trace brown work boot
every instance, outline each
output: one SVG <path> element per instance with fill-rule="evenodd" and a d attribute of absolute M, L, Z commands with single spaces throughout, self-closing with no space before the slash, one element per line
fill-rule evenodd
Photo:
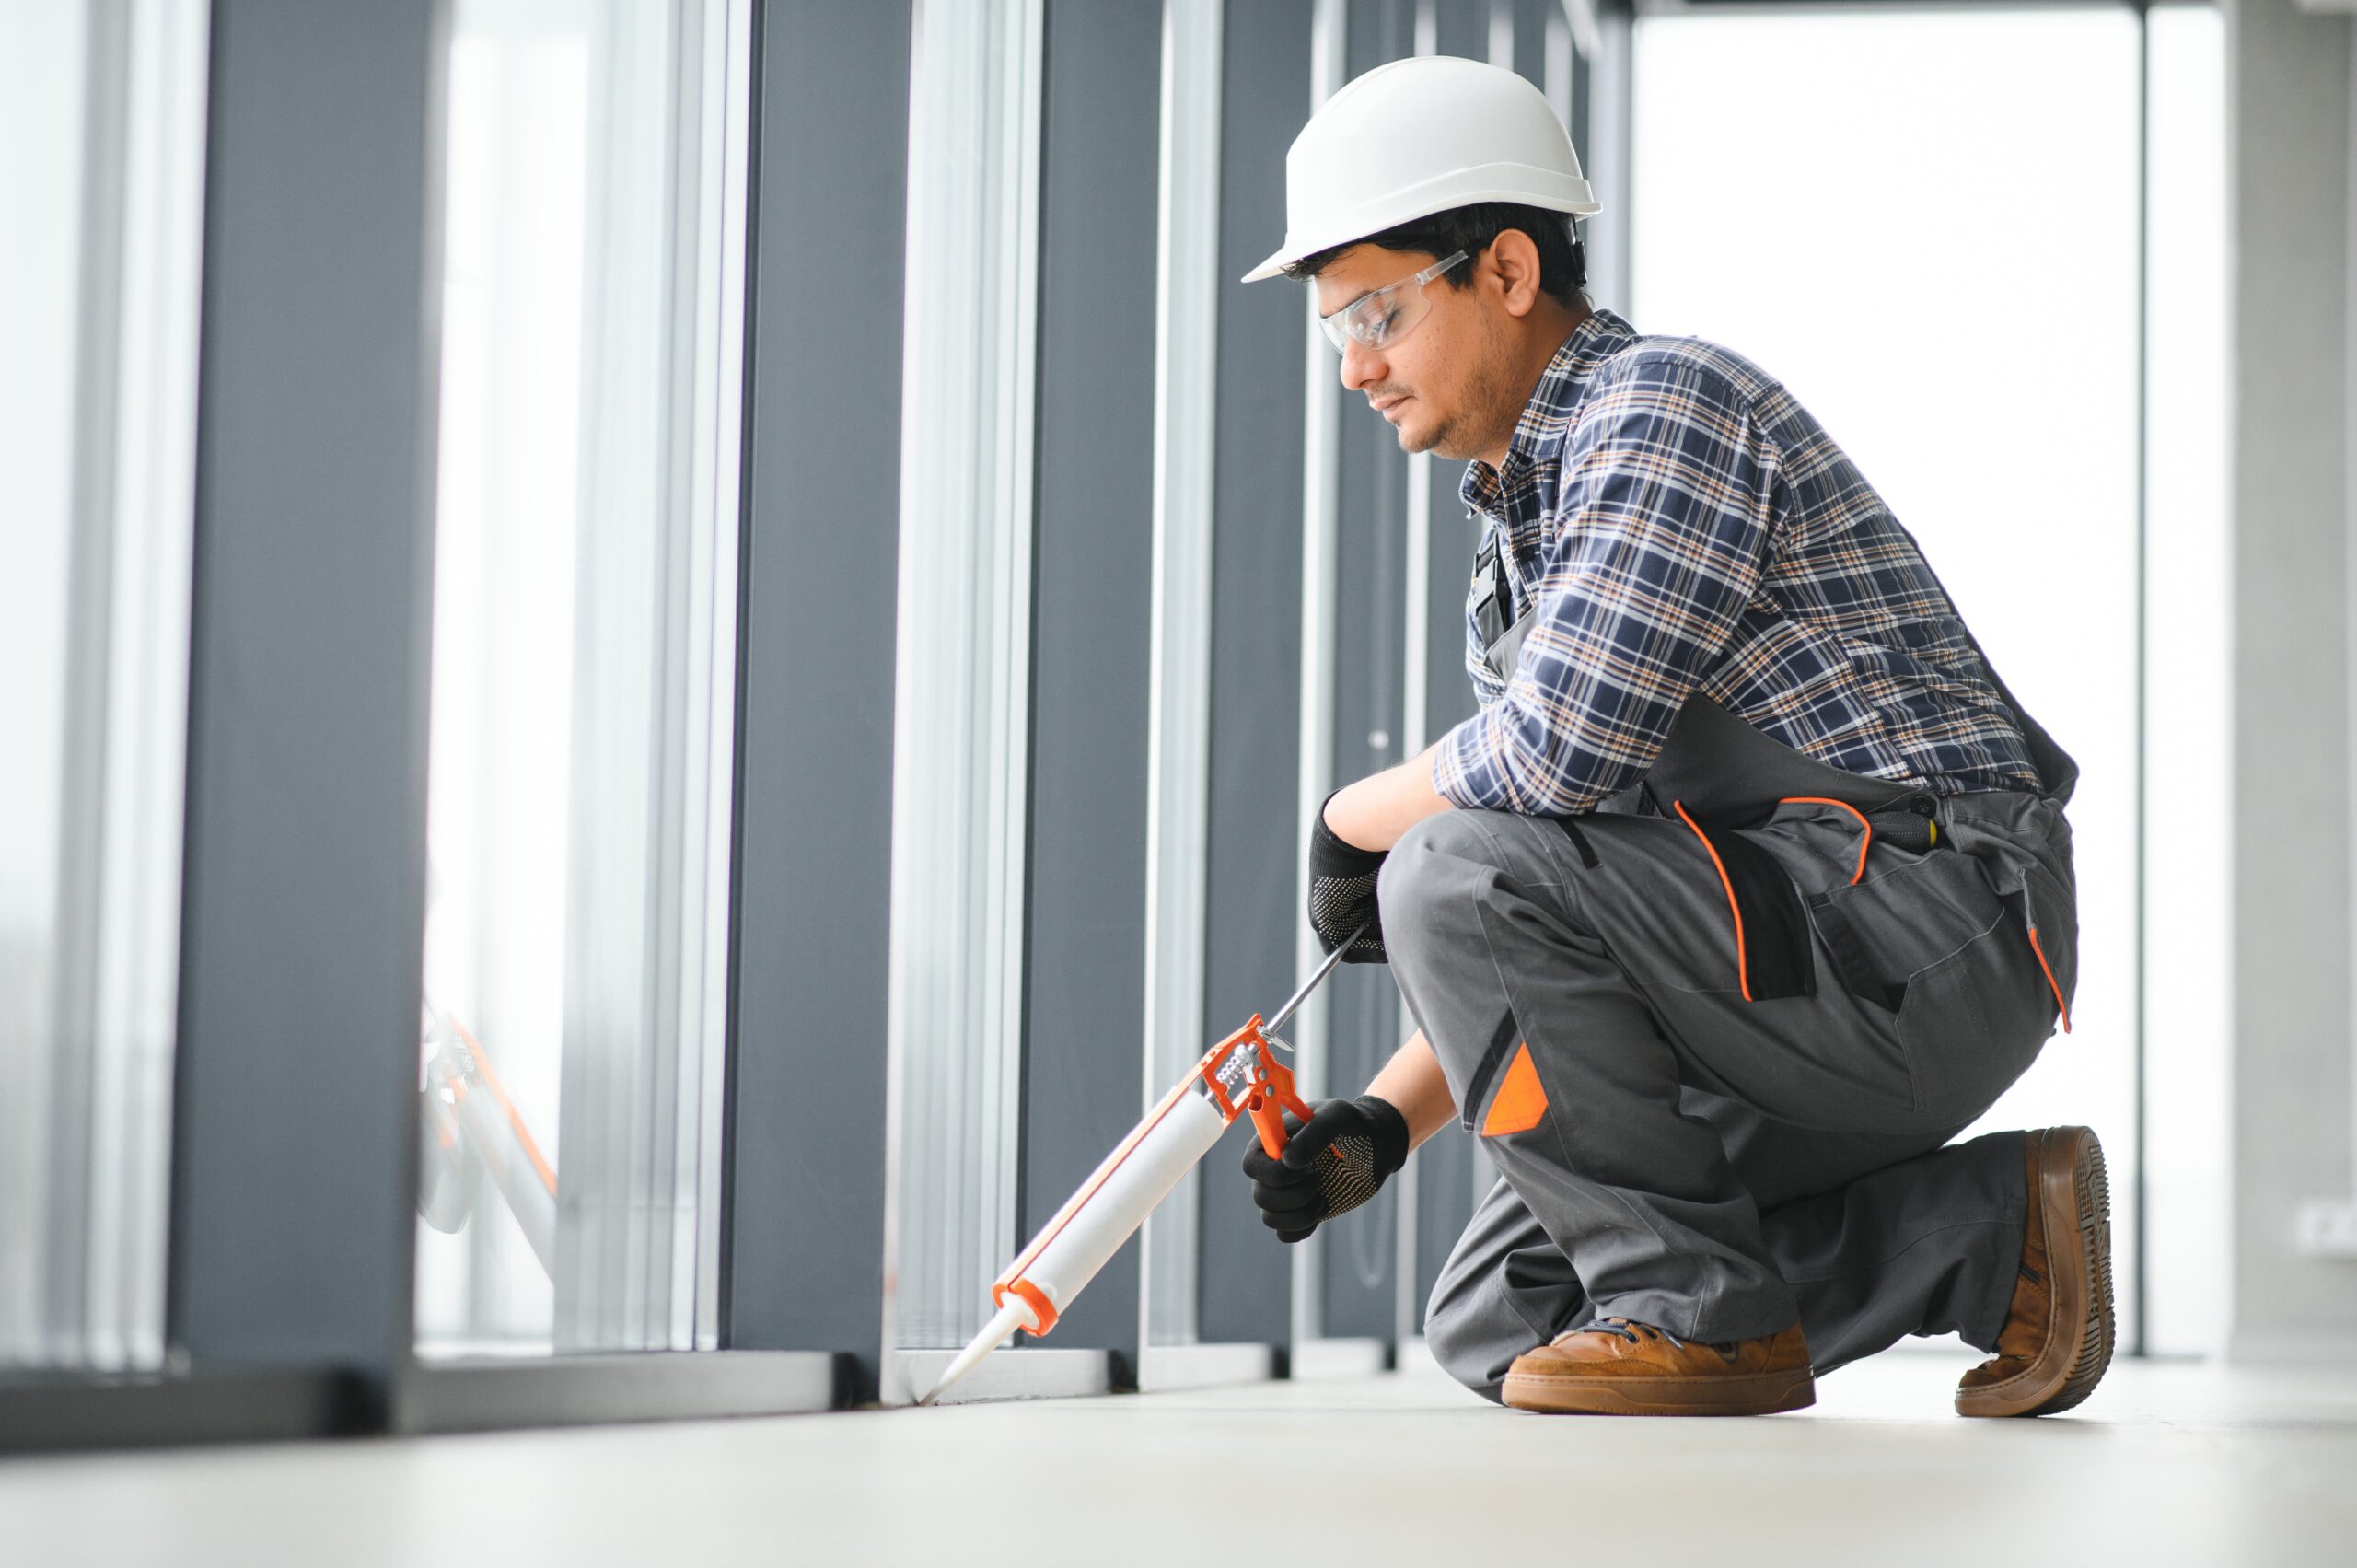
<path fill-rule="evenodd" d="M 1686 1342 L 1655 1326 L 1613 1316 L 1516 1357 L 1503 1385 L 1504 1403 L 1527 1411 L 1609 1414 L 1706 1415 L 1758 1414 L 1798 1409 L 1814 1403 L 1813 1379 L 1805 1337 L 1798 1324 L 1769 1337 L 1715 1343 Z"/>
<path fill-rule="evenodd" d="M 2009 1313 L 1997 1341 L 1996 1354 L 1963 1376 L 1954 1399 L 1956 1412 L 1968 1417 L 2057 1413 L 2083 1401 L 2107 1368 L 2114 1339 L 2107 1174 L 2101 1148 L 2092 1130 L 2068 1125 L 2026 1133 L 2027 1217 L 2022 1259 Z"/>

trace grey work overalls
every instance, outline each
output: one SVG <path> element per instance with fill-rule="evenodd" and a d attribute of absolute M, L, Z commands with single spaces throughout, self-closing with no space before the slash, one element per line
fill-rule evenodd
<path fill-rule="evenodd" d="M 1995 1133 L 1947 1147 L 2031 1063 L 2074 989 L 2076 918 L 2070 831 L 2062 812 L 2078 772 L 1981 660 L 2025 737 L 2046 789 L 1938 796 L 1823 766 L 1697 696 L 1688 702 L 1645 779 L 1592 813 L 1560 820 L 1487 811 L 1445 811 L 1416 825 L 1387 857 L 1379 889 L 1389 960 L 1410 1011 L 1433 1045 L 1468 1131 L 1482 1138 L 1502 1172 L 1446 1263 L 1428 1305 L 1426 1334 L 1434 1355 L 1459 1381 L 1493 1399 L 1514 1357 L 1596 1317 L 1620 1314 L 1706 1342 L 1767 1336 L 1800 1321 L 1820 1374 L 1910 1335 L 1951 1332 L 1990 1350 L 2008 1312 L 2022 1249 L 2026 1199 L 2022 1133 Z M 1509 676 L 1528 614 L 1490 644 L 1491 667 Z"/>

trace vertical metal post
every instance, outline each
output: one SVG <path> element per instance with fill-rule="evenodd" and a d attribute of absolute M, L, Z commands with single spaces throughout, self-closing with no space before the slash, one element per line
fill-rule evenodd
<path fill-rule="evenodd" d="M 1149 1105 L 1206 1047 L 1203 990 L 1206 925 L 1216 351 L 1219 293 L 1221 0 L 1167 0 L 1160 84 L 1153 551 L 1147 765 L 1144 1103 Z M 1145 1344 L 1183 1344 L 1198 1341 L 1202 1174 L 1191 1172 L 1148 1222 L 1144 1237 Z"/>
<path fill-rule="evenodd" d="M 853 1370 L 847 1399 L 874 1399 L 884 1345 L 886 1046 L 900 436 L 910 31 L 908 8 L 853 0 L 769 0 L 756 20 L 740 555 L 731 982 L 725 1118 L 721 1342 L 730 1348 L 848 1352 Z M 859 263 L 830 270 L 826 309 L 808 309 L 809 235 L 817 231 Z"/>
<path fill-rule="evenodd" d="M 1225 12 L 1222 57 L 1213 587 L 1204 993 L 1211 1028 L 1228 1030 L 1292 993 L 1296 978 L 1295 935 L 1302 918 L 1291 868 L 1302 854 L 1298 825 L 1278 803 L 1297 800 L 1301 629 L 1298 623 L 1304 442 L 1303 308 L 1297 285 L 1237 281 L 1275 248 L 1285 230 L 1283 153 L 1309 115 L 1311 0 L 1233 0 Z M 1204 1340 L 1287 1344 L 1291 1330 L 1288 1254 L 1261 1225 L 1226 1155 L 1213 1161 L 1202 1200 L 1199 1332 Z"/>
<path fill-rule="evenodd" d="M 1018 1235 L 1036 1233 L 1133 1125 L 1152 1088 L 1132 1031 L 1144 1016 L 1148 769 L 1154 621 L 1156 287 L 1162 0 L 1047 0 L 1041 112 L 1038 457 L 1030 707 L 1028 937 L 1024 945 L 1024 1065 Z M 1116 1386 L 1133 1385 L 1141 1341 L 1141 1248 L 1125 1245 L 1055 1328 L 1051 1348 L 1110 1350 Z"/>
<path fill-rule="evenodd" d="M 1409 457 L 1405 501 L 1399 756 L 1414 758 L 1429 744 L 1430 638 L 1426 631 L 1432 611 L 1432 534 L 1434 459 L 1428 450 Z M 1392 1341 L 1400 1346 L 1416 1337 L 1422 1321 L 1417 1284 L 1423 1162 L 1411 1157 L 1394 1180 Z M 1441 53 L 1439 0 L 1417 0 L 1413 19 L 1413 52 L 1420 57 Z M 1403 1005 L 1395 1015 L 1403 1032 L 1411 1023 Z"/>
<path fill-rule="evenodd" d="M 1598 195 L 1603 210 L 1581 223 L 1588 261 L 1590 297 L 1599 305 L 1625 313 L 1630 309 L 1630 250 L 1635 194 L 1631 188 L 1631 18 L 1616 6 L 1592 14 L 1597 52 L 1584 57 L 1588 94 L 1574 104 L 1575 134 L 1584 133 L 1587 140 L 1577 144 L 1585 174 Z"/>
<path fill-rule="evenodd" d="M 438 330 L 440 136 L 446 16 L 439 0 L 322 7 L 304 0 L 215 0 L 210 70 L 187 807 L 168 1316 L 171 1351 L 189 1363 L 345 1366 L 381 1393 L 410 1353 L 424 864 L 426 723 Z"/>
<path fill-rule="evenodd" d="M 1334 395 L 1330 440 L 1335 453 L 1327 667 L 1331 703 L 1325 755 L 1329 789 L 1374 774 L 1402 761 L 1408 637 L 1406 588 L 1415 463 L 1400 450 L 1394 431 L 1339 380 L 1340 361 L 1319 334 L 1312 340 L 1318 377 Z M 1387 1345 L 1398 1340 L 1396 1272 L 1402 1188 L 1388 1185 L 1364 1210 L 1321 1226 L 1310 1245 L 1318 1252 L 1319 1333 L 1336 1339 Z M 1358 1093 L 1397 1048 L 1402 1034 L 1398 988 L 1387 967 L 1351 967 L 1339 971 L 1323 990 L 1325 1093 L 1342 1097 Z M 1421 17 L 1411 0 L 1358 0 L 1348 7 L 1343 81 L 1413 53 Z"/>
<path fill-rule="evenodd" d="M 2146 980 L 2147 915 L 2145 867 L 2151 761 L 2148 733 L 2149 597 L 2151 379 L 2149 341 L 2151 330 L 2151 165 L 2153 74 L 2149 5 L 2137 0 L 2138 55 L 2136 353 L 2136 472 L 2135 484 L 2133 786 L 2131 830 L 2132 921 L 2131 996 L 2133 1062 L 2131 1312 L 2126 1339 L 2129 1353 L 2142 1355 L 2147 1349 L 2149 1281 L 2146 1063 Z M 2352 1098 L 2351 1157 L 2357 1158 L 2357 1098 Z M 2348 355 L 2352 371 L 2357 373 L 2357 351 Z"/>
<path fill-rule="evenodd" d="M 893 1353 L 962 1344 L 989 1315 L 988 1283 L 1016 1243 L 1025 939 L 1037 427 L 1039 166 L 1043 48 L 1040 0 L 921 0 L 911 51 L 907 311 L 900 479 L 900 560 L 894 717 L 888 1040 L 888 1334 L 883 1398 L 916 1397 Z"/>
<path fill-rule="evenodd" d="M 1298 602 L 1301 645 L 1296 822 L 1307 823 L 1331 786 L 1336 559 L 1339 388 L 1329 353 L 1317 326 L 1314 292 L 1300 305 L 1305 436 Z M 1346 79 L 1347 0 L 1318 0 L 1311 25 L 1309 106 L 1313 113 Z M 1291 1341 L 1298 1345 L 1323 1334 L 1322 1240 L 1315 1236 L 1294 1249 Z M 1329 997 L 1322 993 L 1307 1000 L 1294 1023 L 1299 1089 L 1311 1099 L 1326 1094 Z M 1294 923 L 1295 972 L 1306 974 L 1322 958 L 1315 935 L 1297 916 Z M 1306 904 L 1306 856 L 1296 850 L 1296 911 Z"/>

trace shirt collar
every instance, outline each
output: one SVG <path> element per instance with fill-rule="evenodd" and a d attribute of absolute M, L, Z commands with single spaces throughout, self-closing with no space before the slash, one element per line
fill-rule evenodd
<path fill-rule="evenodd" d="M 1599 365 L 1632 342 L 1637 334 L 1630 323 L 1610 310 L 1595 308 L 1575 326 L 1551 355 L 1521 414 L 1503 463 L 1493 466 L 1478 459 L 1468 465 L 1460 489 L 1461 498 L 1473 508 L 1496 517 L 1502 499 L 1544 460 L 1552 459 L 1565 426 L 1567 413 L 1580 401 L 1587 378 Z"/>

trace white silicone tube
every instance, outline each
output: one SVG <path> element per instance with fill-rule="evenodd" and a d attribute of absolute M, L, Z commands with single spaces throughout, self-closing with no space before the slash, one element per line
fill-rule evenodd
<path fill-rule="evenodd" d="M 1200 1091 L 1182 1093 L 1162 1109 L 1133 1144 L 1126 1139 L 1047 1226 L 1032 1244 L 1039 1251 L 1006 1277 L 1009 1286 L 1025 1281 L 1040 1292 L 1060 1315 L 1155 1207 L 1217 1142 L 1227 1124 L 1209 1099 Z"/>

